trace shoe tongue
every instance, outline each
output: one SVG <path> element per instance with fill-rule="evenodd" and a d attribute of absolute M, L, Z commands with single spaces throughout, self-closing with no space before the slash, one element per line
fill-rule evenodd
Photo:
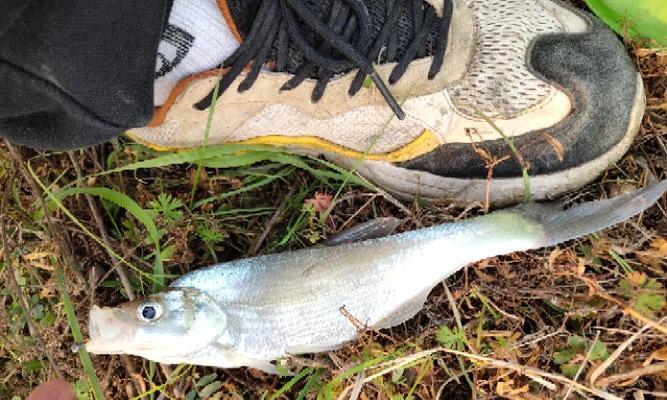
<path fill-rule="evenodd" d="M 236 25 L 236 27 L 243 38 L 247 37 L 253 24 L 256 15 L 263 0 L 226 0 L 232 18 Z"/>
<path fill-rule="evenodd" d="M 399 17 L 397 26 L 393 28 L 396 41 L 395 49 L 382 52 L 379 63 L 394 62 L 403 55 L 414 38 L 415 32 L 415 24 L 412 6 L 406 6 Z M 236 24 L 239 32 L 243 38 L 248 37 L 258 10 L 264 0 L 226 0 L 232 18 Z M 368 9 L 370 20 L 370 35 L 373 43 L 387 21 L 390 5 L 394 1 L 384 0 L 362 0 Z M 319 16 L 321 21 L 328 23 L 334 2 L 340 0 L 304 0 L 311 12 Z M 291 42 L 288 51 L 288 60 L 285 72 L 296 73 L 304 61 L 301 51 Z M 308 26 L 303 26 L 302 29 L 311 43 L 317 48 L 321 40 L 309 30 Z M 433 44 L 437 33 L 434 28 L 425 47 L 430 51 L 434 46 Z M 273 58 L 279 51 L 274 47 L 269 58 Z M 424 57 L 430 54 L 422 54 L 418 57 Z"/>
<path fill-rule="evenodd" d="M 229 10 L 238 30 L 244 39 L 250 33 L 254 20 L 263 0 L 227 0 Z M 306 0 L 305 2 L 310 10 L 320 17 L 321 21 L 328 21 L 328 12 L 331 8 L 332 4 L 335 0 Z M 374 4 L 384 4 L 385 0 L 372 2 Z M 379 16 L 384 14 L 376 13 Z M 377 24 L 373 24 L 374 28 Z"/>

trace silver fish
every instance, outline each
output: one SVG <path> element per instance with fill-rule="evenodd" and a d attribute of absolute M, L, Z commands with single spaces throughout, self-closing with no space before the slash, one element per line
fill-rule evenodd
<path fill-rule="evenodd" d="M 229 368 L 246 366 L 274 373 L 275 368 L 271 361 L 292 355 L 333 350 L 356 338 L 360 324 L 374 330 L 395 326 L 409 319 L 419 312 L 433 287 L 468 264 L 490 257 L 554 245 L 607 228 L 640 213 L 658 200 L 667 189 L 667 180 L 644 189 L 614 199 L 581 204 L 565 211 L 552 206 L 531 204 L 463 221 L 375 239 L 329 247 L 324 246 L 234 261 L 194 271 L 177 280 L 164 292 L 114 308 L 92 307 L 89 322 L 90 340 L 84 345 L 89 352 L 99 354 L 131 354 L 166 364 L 182 363 Z"/>

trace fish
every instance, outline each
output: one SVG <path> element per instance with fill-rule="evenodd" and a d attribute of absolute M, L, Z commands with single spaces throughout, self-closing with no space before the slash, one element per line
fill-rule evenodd
<path fill-rule="evenodd" d="M 109 308 L 93 306 L 89 314 L 89 340 L 83 345 L 92 354 L 128 354 L 167 364 L 189 364 L 225 368 L 249 367 L 276 374 L 276 361 L 295 355 L 332 351 L 356 339 L 361 329 L 378 330 L 393 327 L 410 319 L 422 309 L 431 290 L 449 276 L 470 264 L 491 257 L 552 246 L 596 232 L 620 223 L 642 212 L 660 199 L 667 189 L 667 180 L 616 198 L 585 203 L 567 209 L 551 204 L 527 204 L 456 222 L 365 240 L 356 240 L 353 234 L 331 246 L 319 246 L 298 250 L 237 260 L 195 270 L 177 279 L 164 291 L 140 300 Z M 397 221 L 385 220 L 377 225 L 386 230 L 396 229 Z M 373 234 L 369 230 L 356 228 L 353 233 Z"/>

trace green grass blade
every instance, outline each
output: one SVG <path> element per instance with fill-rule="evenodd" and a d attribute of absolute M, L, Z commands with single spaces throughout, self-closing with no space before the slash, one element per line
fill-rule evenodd
<path fill-rule="evenodd" d="M 164 270 L 160 254 L 160 242 L 161 236 L 152 218 L 147 211 L 142 208 L 132 199 L 128 196 L 112 189 L 100 187 L 91 187 L 87 188 L 70 188 L 53 193 L 54 197 L 60 200 L 73 195 L 82 194 L 90 194 L 104 199 L 113 203 L 126 210 L 140 221 L 146 228 L 149 236 L 156 249 L 155 251 L 154 290 L 157 291 L 164 287 Z"/>
<path fill-rule="evenodd" d="M 310 159 L 322 165 L 328 169 L 318 169 L 311 166 L 300 157 L 285 153 L 274 155 L 271 159 L 272 161 L 290 165 L 304 170 L 308 172 L 319 179 L 323 179 L 327 178 L 337 180 L 335 181 L 347 182 L 373 190 L 372 186 L 349 171 L 319 159 L 314 158 Z"/>
<path fill-rule="evenodd" d="M 314 368 L 310 367 L 311 368 L 304 368 L 300 373 L 295 376 L 269 398 L 269 400 L 275 400 L 290 390 L 295 385 L 314 371 Z"/>
<path fill-rule="evenodd" d="M 525 160 L 520 152 L 515 145 L 513 138 L 506 135 L 505 133 L 493 120 L 478 109 L 476 109 L 477 115 L 490 125 L 502 138 L 510 149 L 517 162 L 522 169 L 522 173 L 524 185 L 524 203 L 528 203 L 532 201 L 533 197 L 532 188 L 529 172 L 530 166 Z"/>
<path fill-rule="evenodd" d="M 67 318 L 75 343 L 83 343 L 84 339 L 79 326 L 72 303 L 66 288 L 64 275 L 62 270 L 57 270 L 56 275 L 57 284 L 60 291 Z M 96 400 L 103 400 L 104 396 L 97 378 L 89 355 L 84 346 L 79 346 L 78 353 L 91 388 L 92 388 L 94 396 Z"/>
<path fill-rule="evenodd" d="M 274 147 L 259 145 L 229 144 L 209 146 L 204 149 L 197 149 L 175 153 L 168 153 L 149 160 L 136 162 L 128 165 L 103 172 L 96 175 L 106 175 L 123 172 L 145 169 L 162 168 L 170 166 L 188 164 L 197 164 L 198 161 L 204 161 L 212 159 L 221 159 L 225 156 L 233 156 L 245 153 L 259 152 L 263 153 L 270 152 L 281 152 L 282 150 Z"/>
<path fill-rule="evenodd" d="M 212 102 L 209 108 L 206 125 L 204 133 L 204 139 L 202 144 L 197 151 L 197 172 L 191 190 L 189 203 L 191 207 L 194 200 L 196 190 L 199 185 L 199 181 L 204 167 L 202 163 L 203 161 L 203 152 L 208 146 L 209 135 L 212 127 L 215 110 L 220 92 L 220 86 L 221 80 L 218 79 L 213 92 Z"/>
<path fill-rule="evenodd" d="M 286 168 L 282 171 L 281 171 L 274 175 L 269 176 L 257 182 L 239 189 L 223 193 L 219 195 L 209 197 L 201 200 L 195 203 L 192 208 L 195 209 L 215 201 L 235 196 L 242 193 L 251 191 L 260 187 L 267 185 L 276 180 L 284 177 L 288 175 L 293 172 L 293 168 Z"/>
<path fill-rule="evenodd" d="M 134 266 L 123 257 L 117 253 L 103 242 L 104 241 L 94 234 L 77 218 L 73 215 L 71 211 L 64 206 L 61 200 L 57 198 L 54 194 L 38 177 L 28 160 L 27 167 L 29 172 L 37 184 L 44 192 L 50 203 L 52 202 L 58 208 L 84 233 L 123 264 L 141 276 L 155 283 L 155 278 L 152 276 Z M 51 205 L 46 207 L 53 207 L 53 204 Z"/>
<path fill-rule="evenodd" d="M 322 392 L 324 396 L 323 397 L 328 400 L 333 400 L 332 396 L 334 388 L 341 384 L 344 380 L 348 378 L 358 374 L 360 372 L 365 371 L 372 367 L 389 360 L 393 356 L 387 355 L 368 360 L 340 374 L 335 377 L 324 387 Z"/>
<path fill-rule="evenodd" d="M 296 400 L 304 400 L 309 393 L 319 384 L 318 380 L 322 370 L 321 369 L 315 371 L 300 391 L 297 396 Z"/>
<path fill-rule="evenodd" d="M 275 152 L 269 152 L 264 151 L 260 152 L 248 152 L 244 153 L 218 157 L 202 160 L 201 165 L 208 168 L 217 168 L 221 169 L 236 168 L 248 166 L 264 161 L 271 160 Z"/>

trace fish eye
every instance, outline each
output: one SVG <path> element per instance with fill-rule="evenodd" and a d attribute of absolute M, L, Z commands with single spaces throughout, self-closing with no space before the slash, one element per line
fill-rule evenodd
<path fill-rule="evenodd" d="M 162 315 L 163 311 L 161 305 L 154 302 L 147 302 L 138 306 L 137 311 L 138 316 L 142 321 L 147 322 L 153 322 L 159 319 Z"/>

